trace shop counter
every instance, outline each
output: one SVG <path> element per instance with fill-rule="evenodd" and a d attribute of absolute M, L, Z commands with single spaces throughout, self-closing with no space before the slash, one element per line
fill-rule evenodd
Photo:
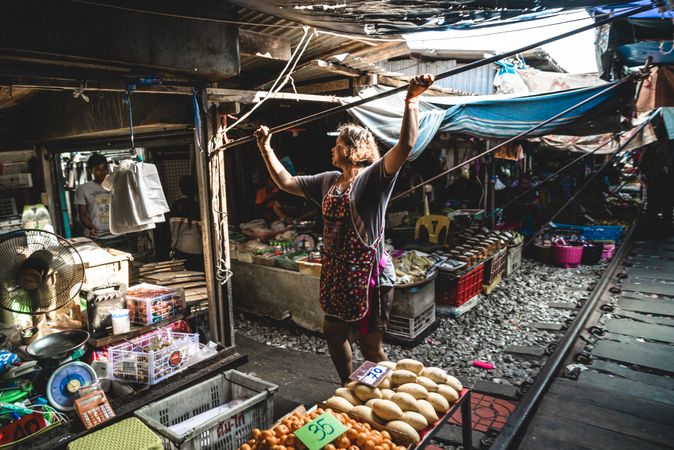
<path fill-rule="evenodd" d="M 277 320 L 289 319 L 299 326 L 312 331 L 322 331 L 323 325 L 323 314 L 319 302 L 319 286 L 320 278 L 285 269 L 238 261 L 232 261 L 232 280 L 233 298 L 235 306 L 243 310 L 257 315 L 270 317 Z"/>

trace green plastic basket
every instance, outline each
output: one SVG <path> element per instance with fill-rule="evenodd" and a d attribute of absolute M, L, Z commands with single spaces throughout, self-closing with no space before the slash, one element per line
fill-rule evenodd
<path fill-rule="evenodd" d="M 133 417 L 121 421 L 97 431 L 91 433 L 68 444 L 67 449 L 70 450 L 165 450 L 161 438 L 146 426 L 142 421 L 137 418 Z"/>

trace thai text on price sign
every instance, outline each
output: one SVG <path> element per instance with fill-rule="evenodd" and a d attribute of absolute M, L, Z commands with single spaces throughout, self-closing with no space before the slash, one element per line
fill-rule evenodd
<path fill-rule="evenodd" d="M 347 431 L 347 428 L 335 418 L 335 416 L 328 412 L 326 412 L 293 433 L 309 450 L 319 450 L 336 439 L 342 434 Z"/>
<path fill-rule="evenodd" d="M 366 360 L 357 370 L 350 375 L 350 379 L 354 380 L 367 385 L 374 387 L 378 386 L 384 379 L 391 370 L 386 367 Z"/>

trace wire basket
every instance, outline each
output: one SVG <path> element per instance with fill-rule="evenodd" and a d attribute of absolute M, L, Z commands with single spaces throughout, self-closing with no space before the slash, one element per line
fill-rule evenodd
<path fill-rule="evenodd" d="M 115 380 L 153 385 L 177 373 L 186 367 L 188 359 L 199 351 L 199 335 L 195 333 L 183 333 L 175 332 L 165 329 L 159 329 L 123 343 L 109 348 L 110 374 L 111 379 Z"/>

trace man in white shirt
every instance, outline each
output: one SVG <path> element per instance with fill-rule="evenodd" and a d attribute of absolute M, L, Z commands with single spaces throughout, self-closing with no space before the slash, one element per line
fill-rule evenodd
<path fill-rule="evenodd" d="M 79 186 L 76 191 L 75 196 L 75 204 L 77 204 L 79 220 L 85 230 L 85 236 L 97 241 L 110 239 L 116 237 L 110 233 L 109 219 L 111 194 L 100 185 L 109 173 L 108 161 L 104 156 L 98 153 L 93 153 L 87 161 L 87 169 L 92 175 L 93 179 Z"/>

